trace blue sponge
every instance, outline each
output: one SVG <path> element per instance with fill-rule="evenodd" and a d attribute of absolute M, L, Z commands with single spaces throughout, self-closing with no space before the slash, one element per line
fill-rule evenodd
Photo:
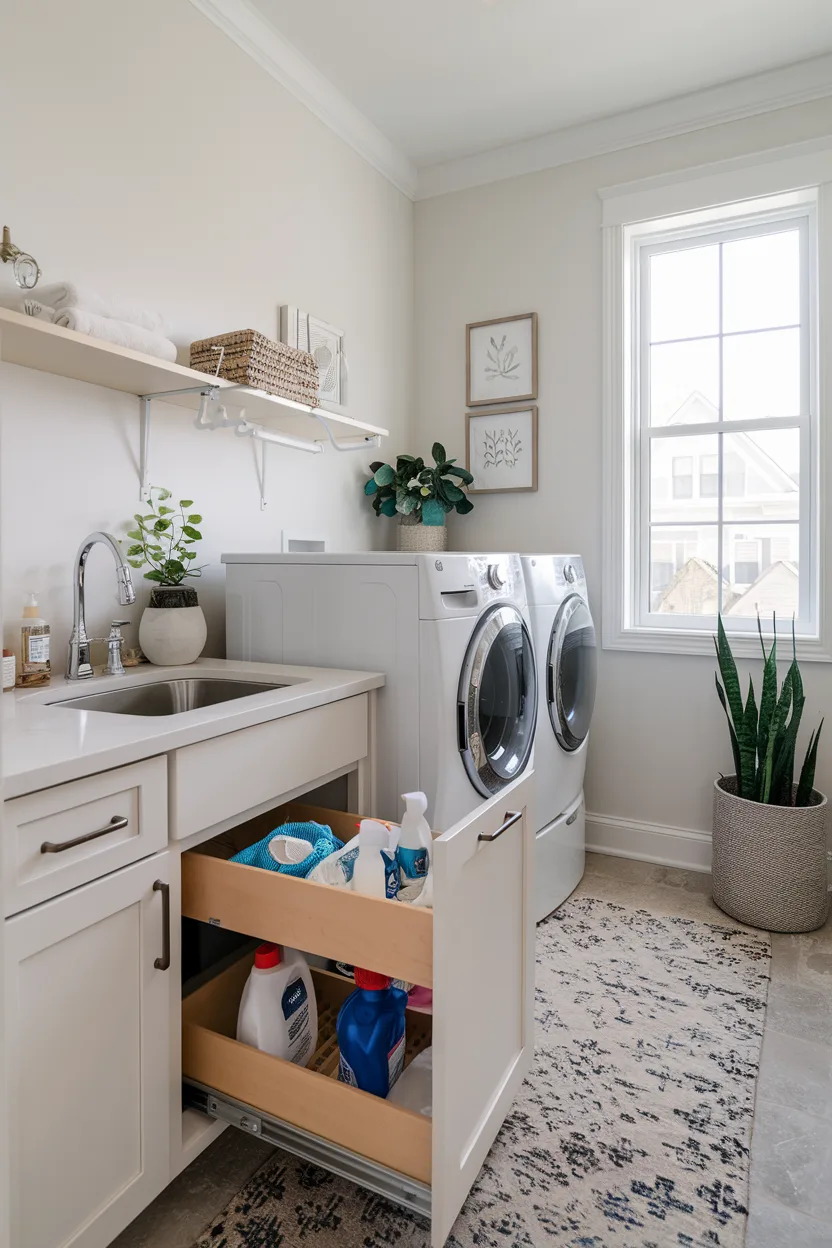
<path fill-rule="evenodd" d="M 305 877 L 324 859 L 343 847 L 343 842 L 334 836 L 329 826 L 312 821 L 287 823 L 274 830 L 261 840 L 234 855 L 230 861 L 298 877 Z M 279 864 L 272 856 L 268 848 L 270 842 L 277 835 L 305 840 L 313 844 L 313 852 L 300 862 L 291 864 Z"/>

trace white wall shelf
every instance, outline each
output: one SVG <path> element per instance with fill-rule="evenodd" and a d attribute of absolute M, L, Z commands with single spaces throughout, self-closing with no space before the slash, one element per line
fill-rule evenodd
<path fill-rule="evenodd" d="M 324 406 L 314 408 L 243 386 L 179 365 L 139 353 L 0 307 L 0 360 L 17 365 L 135 395 L 141 399 L 141 490 L 144 497 L 147 488 L 152 398 L 198 412 L 199 428 L 235 427 L 238 434 L 300 450 L 319 453 L 328 443 L 340 451 L 367 449 L 390 431 Z M 261 479 L 261 503 L 266 504 Z M 206 398 L 213 400 L 206 409 Z M 222 418 L 210 414 L 223 412 Z"/>

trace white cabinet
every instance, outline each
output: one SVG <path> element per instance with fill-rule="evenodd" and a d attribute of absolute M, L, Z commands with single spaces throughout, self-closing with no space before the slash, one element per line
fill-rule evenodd
<path fill-rule="evenodd" d="M 171 890 L 171 855 L 165 851 L 9 919 L 5 925 L 5 980 L 10 1109 L 12 1243 L 19 1248 L 104 1248 L 162 1189 L 169 1180 L 169 1128 L 171 1108 L 170 1045 L 173 993 L 170 980 L 179 970 L 170 960 L 171 939 L 179 920 L 176 890 Z"/>

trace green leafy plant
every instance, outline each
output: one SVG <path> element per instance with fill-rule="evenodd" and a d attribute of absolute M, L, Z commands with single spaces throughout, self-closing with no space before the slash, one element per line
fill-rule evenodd
<path fill-rule="evenodd" d="M 152 487 L 148 501 L 148 515 L 135 514 L 136 527 L 126 532 L 133 544 L 127 549 L 127 561 L 137 570 L 149 564 L 149 570 L 143 574 L 146 579 L 165 586 L 179 586 L 187 577 L 200 578 L 203 565 L 195 567 L 192 561 L 197 557 L 193 545 L 203 537 L 197 526 L 203 521 L 199 513 L 188 513 L 194 501 L 186 499 L 180 500 L 177 507 L 167 505 L 172 492 L 160 487 Z"/>
<path fill-rule="evenodd" d="M 728 723 L 734 761 L 738 796 L 759 803 L 786 806 L 808 806 L 812 800 L 818 745 L 823 723 L 811 734 L 796 789 L 794 783 L 796 742 L 805 703 L 803 685 L 796 657 L 794 626 L 792 632 L 792 660 L 778 693 L 776 633 L 767 654 L 758 615 L 758 628 L 764 663 L 759 707 L 756 700 L 753 680 L 749 678 L 748 693 L 744 704 L 736 664 L 720 616 L 715 644 L 722 684 L 715 673 L 716 690 Z"/>
<path fill-rule="evenodd" d="M 370 465 L 372 475 L 363 488 L 366 496 L 371 496 L 376 515 L 393 516 L 397 514 L 414 517 L 426 525 L 438 526 L 444 524 L 446 514 L 454 510 L 461 514 L 466 514 L 473 510 L 473 504 L 460 486 L 469 486 L 474 479 L 467 470 L 457 466 L 455 459 L 448 459 L 443 445 L 437 442 L 432 446 L 433 466 L 427 465 L 421 457 L 398 455 L 395 466 L 378 460 Z"/>

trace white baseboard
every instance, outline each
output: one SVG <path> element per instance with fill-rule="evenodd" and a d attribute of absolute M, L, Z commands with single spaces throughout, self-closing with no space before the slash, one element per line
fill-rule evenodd
<path fill-rule="evenodd" d="M 587 851 L 708 873 L 711 868 L 711 833 L 696 830 L 633 820 L 586 812 L 586 846 Z M 827 855 L 829 888 L 832 892 L 832 850 Z"/>
<path fill-rule="evenodd" d="M 586 814 L 586 846 L 588 851 L 709 873 L 711 866 L 711 833 L 665 825 L 661 825 L 591 813 Z"/>

